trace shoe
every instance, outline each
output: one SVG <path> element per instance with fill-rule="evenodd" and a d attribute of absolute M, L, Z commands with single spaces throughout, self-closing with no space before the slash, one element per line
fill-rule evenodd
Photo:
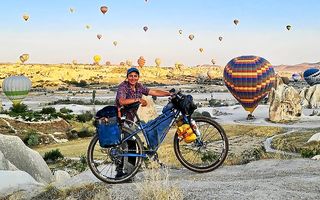
<path fill-rule="evenodd" d="M 119 179 L 127 175 L 127 173 L 126 173 L 121 170 L 122 171 L 117 171 L 117 174 L 115 176 L 116 179 Z"/>

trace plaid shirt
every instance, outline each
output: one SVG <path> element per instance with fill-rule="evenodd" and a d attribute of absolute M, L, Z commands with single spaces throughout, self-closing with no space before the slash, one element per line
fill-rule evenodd
<path fill-rule="evenodd" d="M 144 86 L 140 83 L 137 83 L 136 85 L 136 89 L 135 91 L 131 89 L 128 81 L 123 81 L 118 87 L 116 98 L 116 103 L 117 107 L 121 107 L 119 100 L 121 98 L 127 99 L 131 99 L 142 98 L 142 95 L 148 95 L 150 89 Z M 127 119 L 133 121 L 134 119 L 134 113 L 138 112 L 136 111 L 138 110 L 132 110 L 129 112 L 125 113 Z"/>

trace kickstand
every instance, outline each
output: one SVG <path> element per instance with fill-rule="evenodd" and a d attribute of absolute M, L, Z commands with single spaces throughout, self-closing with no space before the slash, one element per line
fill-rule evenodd
<path fill-rule="evenodd" d="M 166 168 L 166 165 L 160 161 L 157 153 L 155 153 L 153 157 L 153 161 L 155 161 L 159 164 L 161 168 Z"/>

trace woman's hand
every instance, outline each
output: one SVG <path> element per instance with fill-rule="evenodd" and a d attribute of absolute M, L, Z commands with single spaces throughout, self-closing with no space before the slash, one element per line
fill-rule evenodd
<path fill-rule="evenodd" d="M 139 99 L 139 103 L 140 102 L 142 107 L 143 107 L 147 106 L 147 101 L 143 99 Z"/>

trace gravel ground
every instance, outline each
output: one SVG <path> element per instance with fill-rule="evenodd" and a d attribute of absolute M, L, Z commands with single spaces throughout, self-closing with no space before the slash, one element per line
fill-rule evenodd
<path fill-rule="evenodd" d="M 255 199 L 320 199 L 320 189 L 319 185 L 320 181 L 320 162 L 308 159 L 293 159 L 291 160 L 262 160 L 249 163 L 245 165 L 229 166 L 225 166 L 209 173 L 200 174 L 192 172 L 186 169 L 178 170 L 170 170 L 170 179 L 169 184 L 179 187 L 183 191 L 184 199 L 190 199 L 194 200 L 199 199 Z M 136 183 L 142 183 L 144 179 L 141 172 L 136 175 L 133 183 L 118 184 L 108 187 L 111 192 L 112 199 L 138 199 Z M 89 171 L 72 178 L 63 184 L 55 185 L 59 188 L 64 188 L 94 182 L 99 182 Z"/>

